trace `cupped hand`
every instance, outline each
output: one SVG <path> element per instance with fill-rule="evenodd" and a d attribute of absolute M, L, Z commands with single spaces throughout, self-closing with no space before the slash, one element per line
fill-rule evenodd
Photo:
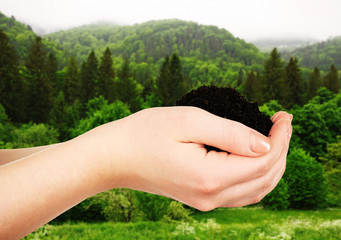
<path fill-rule="evenodd" d="M 292 116 L 284 112 L 277 112 L 272 119 L 274 124 L 267 138 L 256 131 L 237 122 L 218 117 L 198 108 L 190 107 L 170 107 L 168 108 L 155 108 L 144 110 L 121 120 L 104 125 L 99 131 L 106 136 L 102 140 L 106 150 L 105 155 L 108 160 L 107 170 L 110 176 L 111 187 L 124 187 L 162 195 L 182 202 L 203 211 L 209 210 L 219 207 L 234 207 L 257 203 L 277 185 L 285 170 L 288 147 L 291 135 L 291 124 Z M 209 145 L 224 150 L 223 152 L 207 151 L 204 145 Z"/>

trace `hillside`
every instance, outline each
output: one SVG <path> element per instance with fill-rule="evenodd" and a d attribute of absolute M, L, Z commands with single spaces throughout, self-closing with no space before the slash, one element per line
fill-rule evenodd
<path fill-rule="evenodd" d="M 20 22 L 16 20 L 14 16 L 10 17 L 6 16 L 0 12 L 0 28 L 7 36 L 10 40 L 17 52 L 20 59 L 24 60 L 28 53 L 28 50 L 33 40 L 37 35 L 37 34 L 33 32 L 32 28 L 30 26 Z M 62 58 L 64 54 L 63 50 L 59 47 L 53 42 L 44 39 L 43 41 L 47 51 L 49 52 L 53 52 L 58 58 Z"/>
<path fill-rule="evenodd" d="M 84 60 L 90 51 L 102 52 L 106 47 L 110 48 L 115 56 L 127 56 L 138 62 L 155 62 L 167 55 L 176 52 L 183 57 L 194 57 L 199 60 L 220 59 L 227 62 L 240 62 L 246 65 L 258 64 L 262 64 L 264 59 L 263 55 L 255 46 L 235 37 L 227 31 L 213 26 L 206 26 L 195 23 L 178 20 L 163 20 L 161 21 L 152 21 L 131 26 L 121 26 L 104 24 L 98 25 L 89 25 L 76 28 L 47 35 L 45 37 L 59 44 L 69 53 L 76 56 L 77 59 Z"/>
<path fill-rule="evenodd" d="M 297 56 L 300 60 L 300 65 L 308 68 L 312 68 L 316 66 L 325 71 L 327 71 L 331 65 L 331 64 L 335 64 L 338 69 L 341 67 L 341 36 L 332 39 L 301 48 L 296 49 L 292 51 L 283 52 L 282 55 L 285 59 L 289 59 L 291 55 L 292 56 Z"/>
<path fill-rule="evenodd" d="M 271 52 L 273 48 L 277 48 L 279 52 L 288 51 L 292 51 L 298 48 L 300 48 L 308 46 L 318 42 L 318 40 L 310 38 L 304 38 L 296 37 L 298 38 L 291 37 L 293 38 L 267 38 L 259 39 L 251 41 L 251 43 L 258 47 L 260 51 L 267 52 Z"/>
<path fill-rule="evenodd" d="M 9 18 L 0 12 L 0 29 L 4 31 L 10 40 L 17 50 L 18 54 L 21 59 L 27 54 L 29 46 L 31 42 L 34 38 L 36 35 L 29 26 L 26 25 L 17 21 L 16 20 L 13 16 Z"/>

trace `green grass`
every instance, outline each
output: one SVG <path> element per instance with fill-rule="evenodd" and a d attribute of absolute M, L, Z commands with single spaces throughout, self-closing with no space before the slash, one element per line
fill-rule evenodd
<path fill-rule="evenodd" d="M 315 240 L 326 239 L 330 240 L 335 239 L 341 239 L 341 210 L 303 211 L 292 210 L 284 211 L 272 211 L 254 208 L 243 208 L 239 209 L 220 209 L 205 213 L 198 213 L 194 214 L 195 221 L 190 223 L 139 222 L 133 223 L 113 223 L 109 222 L 99 223 L 66 223 L 59 225 L 46 225 L 25 239 L 56 239 L 60 240 L 95 239 L 161 239 L 256 239 L 304 239 Z"/>

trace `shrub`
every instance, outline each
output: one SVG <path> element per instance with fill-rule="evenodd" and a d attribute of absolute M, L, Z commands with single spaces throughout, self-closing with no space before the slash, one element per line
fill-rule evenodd
<path fill-rule="evenodd" d="M 284 179 L 282 178 L 279 182 L 277 186 L 273 189 L 273 191 L 268 194 L 262 201 L 263 206 L 266 208 L 274 210 L 280 210 L 287 209 L 290 204 L 289 199 L 290 195 L 288 190 L 288 186 Z"/>
<path fill-rule="evenodd" d="M 11 143 L 13 148 L 17 148 L 32 147 L 52 144 L 58 142 L 58 135 L 59 137 L 58 131 L 47 125 L 41 123 L 41 124 L 30 123 L 28 124 L 24 124 L 18 129 L 14 130 L 13 135 L 13 140 Z"/>
<path fill-rule="evenodd" d="M 284 177 L 285 182 L 287 183 L 290 196 L 289 195 L 290 208 L 303 209 L 311 209 L 320 208 L 325 206 L 326 190 L 325 179 L 323 175 L 323 169 L 321 164 L 308 154 L 304 150 L 299 148 L 294 148 L 290 153 L 287 158 L 287 168 Z"/>
<path fill-rule="evenodd" d="M 92 100 L 89 101 L 89 106 L 91 105 L 89 112 L 87 112 L 88 118 L 82 119 L 72 131 L 72 137 L 77 137 L 77 136 L 86 132 L 96 127 L 101 125 L 130 115 L 130 111 L 126 105 L 120 101 L 116 101 L 111 104 L 105 104 L 107 100 L 101 101 L 103 100 L 99 99 L 91 103 Z M 98 109 L 100 110 L 95 110 Z"/>
<path fill-rule="evenodd" d="M 135 190 L 134 194 L 137 200 L 137 202 L 139 210 L 143 212 L 145 220 L 153 221 L 157 221 L 162 219 L 162 218 L 167 212 L 168 207 L 171 201 L 171 200 L 165 197 L 148 193 L 136 191 Z"/>
<path fill-rule="evenodd" d="M 177 201 L 172 201 L 169 205 L 167 211 L 168 212 L 164 215 L 162 220 L 166 222 L 179 221 L 191 221 L 195 220 L 190 216 L 191 211 L 188 209 L 184 208 L 183 204 Z"/>

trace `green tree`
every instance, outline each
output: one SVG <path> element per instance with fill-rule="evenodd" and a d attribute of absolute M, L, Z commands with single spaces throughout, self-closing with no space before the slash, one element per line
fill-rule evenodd
<path fill-rule="evenodd" d="M 304 101 L 303 97 L 304 89 L 304 85 L 302 77 L 300 71 L 297 58 L 290 58 L 289 62 L 286 67 L 284 73 L 282 89 L 282 105 L 288 109 L 292 108 L 296 104 L 300 106 L 302 105 Z"/>
<path fill-rule="evenodd" d="M 140 110 L 141 106 L 141 101 L 140 103 L 141 95 L 141 94 L 143 90 L 142 86 L 136 82 L 132 75 L 130 71 L 129 64 L 129 60 L 126 58 L 119 72 L 118 73 L 118 78 L 116 78 L 115 83 L 115 89 L 117 99 L 127 104 L 132 112 L 136 112 L 136 111 Z"/>
<path fill-rule="evenodd" d="M 256 78 L 253 71 L 250 71 L 248 74 L 246 81 L 244 85 L 244 93 L 246 97 L 249 101 L 254 101 L 256 100 L 257 88 L 257 83 Z"/>
<path fill-rule="evenodd" d="M 160 69 L 159 75 L 156 82 L 157 86 L 156 95 L 163 103 L 164 106 L 170 106 L 175 105 L 176 100 L 180 98 L 185 92 L 184 85 L 184 77 L 182 72 L 182 68 L 180 60 L 177 54 L 174 53 L 170 59 L 168 55 L 166 56 L 164 61 Z"/>
<path fill-rule="evenodd" d="M 326 157 L 322 157 L 321 159 L 324 165 L 324 168 L 325 176 L 327 180 L 329 191 L 328 198 L 328 204 L 332 207 L 340 207 L 341 205 L 341 191 L 340 193 L 341 185 L 341 136 L 337 136 L 337 142 L 328 144 L 327 149 L 327 153 Z"/>
<path fill-rule="evenodd" d="M 54 95 L 58 94 L 56 87 L 57 87 L 57 72 L 59 67 L 58 66 L 58 61 L 55 55 L 56 54 L 50 53 L 47 55 L 46 64 L 46 70 L 47 80 L 52 88 L 52 94 Z"/>
<path fill-rule="evenodd" d="M 290 194 L 289 199 L 290 204 L 288 208 L 305 209 L 314 209 L 324 207 L 326 198 L 327 191 L 326 190 L 325 179 L 323 175 L 323 168 L 321 164 L 303 150 L 304 149 L 296 148 L 291 150 L 287 158 L 287 165 L 286 170 L 283 177 L 288 186 L 289 194 Z"/>
<path fill-rule="evenodd" d="M 29 53 L 26 59 L 25 64 L 27 70 L 26 79 L 28 86 L 27 101 L 26 112 L 28 116 L 28 119 L 33 121 L 37 123 L 42 122 L 46 122 L 49 118 L 49 114 L 53 103 L 52 96 L 52 88 L 47 78 L 46 69 L 46 54 L 44 46 L 41 37 L 36 37 L 29 50 Z"/>
<path fill-rule="evenodd" d="M 282 84 L 283 66 L 283 62 L 279 53 L 275 47 L 271 52 L 269 58 L 265 61 L 260 83 L 260 88 L 259 101 L 262 103 L 268 102 L 270 100 L 279 100 L 281 97 Z"/>
<path fill-rule="evenodd" d="M 93 99 L 98 91 L 98 80 L 99 74 L 98 65 L 98 61 L 93 50 L 91 52 L 88 57 L 86 62 L 83 63 L 81 69 L 81 101 L 84 105 L 85 104 L 89 101 L 87 100 Z"/>
<path fill-rule="evenodd" d="M 244 74 L 242 69 L 240 69 L 238 73 L 238 77 L 236 87 L 238 87 L 242 85 L 243 83 L 243 76 Z"/>
<path fill-rule="evenodd" d="M 114 86 L 115 72 L 114 74 L 112 55 L 110 49 L 108 48 L 107 47 L 101 59 L 99 70 L 99 91 L 98 95 L 101 95 L 105 97 L 109 102 L 113 102 L 114 100 Z"/>
<path fill-rule="evenodd" d="M 324 78 L 324 86 L 331 91 L 335 93 L 339 93 L 338 92 L 340 88 L 338 72 L 334 64 L 333 63 L 329 69 L 329 71 L 327 74 Z"/>
<path fill-rule="evenodd" d="M 307 98 L 308 100 L 313 98 L 316 94 L 317 89 L 319 89 L 322 85 L 320 71 L 317 67 L 315 67 L 309 76 L 307 84 Z"/>
<path fill-rule="evenodd" d="M 24 105 L 25 99 L 23 99 L 24 95 L 24 91 L 23 90 L 24 86 L 18 69 L 19 64 L 19 60 L 15 50 L 13 46 L 11 45 L 9 40 L 5 33 L 0 29 L 0 102 L 5 108 L 7 113 L 12 120 L 17 121 L 24 121 Z"/>
<path fill-rule="evenodd" d="M 70 104 L 74 103 L 77 99 L 80 99 L 81 95 L 81 86 L 80 75 L 76 59 L 74 56 L 70 56 L 69 62 L 67 66 L 66 71 L 64 87 L 65 97 L 66 101 Z"/>
<path fill-rule="evenodd" d="M 63 91 L 60 91 L 56 99 L 55 100 L 53 107 L 50 114 L 50 123 L 59 133 L 59 139 L 60 141 L 64 141 L 68 139 L 69 134 L 68 133 L 68 127 L 66 124 L 68 120 L 67 111 L 67 103 L 65 99 Z"/>
<path fill-rule="evenodd" d="M 262 200 L 262 203 L 265 208 L 268 208 L 274 210 L 278 210 L 287 209 L 290 204 L 289 199 L 290 196 L 288 186 L 284 179 L 282 178 L 279 182 L 277 186 Z"/>

